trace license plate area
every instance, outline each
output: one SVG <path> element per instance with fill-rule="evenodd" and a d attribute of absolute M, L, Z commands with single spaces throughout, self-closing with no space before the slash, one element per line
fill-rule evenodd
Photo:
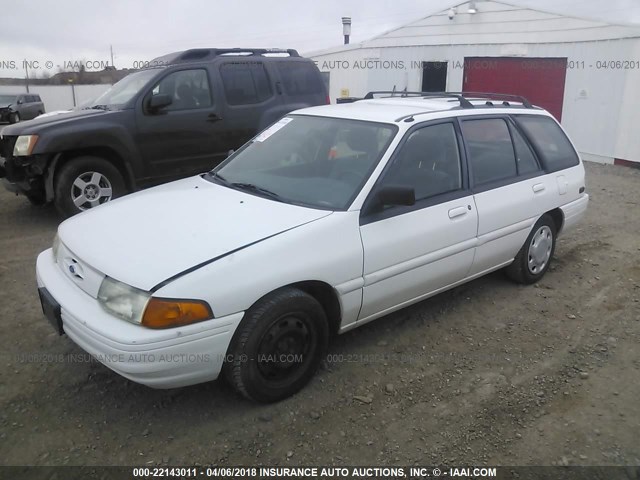
<path fill-rule="evenodd" d="M 46 288 L 39 288 L 38 291 L 43 312 L 44 315 L 54 328 L 56 332 L 60 335 L 64 334 L 64 331 L 61 316 L 61 309 L 60 305 L 53 297 Z"/>

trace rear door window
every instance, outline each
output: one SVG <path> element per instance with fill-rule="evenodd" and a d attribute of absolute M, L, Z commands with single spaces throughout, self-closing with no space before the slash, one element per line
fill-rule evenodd
<path fill-rule="evenodd" d="M 550 171 L 555 171 L 571 167 L 579 164 L 579 157 L 567 137 L 557 123 L 549 117 L 537 115 L 516 115 L 516 120 L 534 147 L 542 161 L 545 170 Z"/>
<path fill-rule="evenodd" d="M 509 130 L 506 121 L 501 118 L 493 118 L 489 119 L 467 120 L 462 121 L 462 129 L 469 156 L 469 161 L 474 185 L 480 185 L 515 177 L 517 173 L 516 160 Z"/>
<path fill-rule="evenodd" d="M 510 125 L 511 133 L 514 145 L 516 156 L 517 171 L 519 175 L 524 175 L 538 171 L 539 167 L 536 159 L 530 147 L 516 128 L 512 125 Z"/>
<path fill-rule="evenodd" d="M 273 95 L 270 82 L 263 63 L 259 62 L 229 62 L 221 65 L 220 71 L 223 83 L 225 96 L 229 105 L 234 105 L 254 104 L 263 102 Z"/>

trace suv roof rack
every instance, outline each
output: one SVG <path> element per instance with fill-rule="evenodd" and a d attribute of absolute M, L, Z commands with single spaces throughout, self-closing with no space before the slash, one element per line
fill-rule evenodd
<path fill-rule="evenodd" d="M 485 104 L 487 106 L 495 106 L 491 100 L 502 100 L 501 106 L 511 106 L 508 100 L 520 102 L 526 108 L 534 108 L 532 104 L 523 96 L 508 94 L 480 92 L 418 92 L 394 91 L 374 91 L 368 92 L 363 99 L 373 99 L 377 95 L 387 95 L 393 97 L 410 97 L 433 98 L 454 98 L 458 100 L 461 108 L 475 108 L 480 106 L 471 103 L 470 100 L 474 100 L 473 96 L 479 99 L 488 99 Z"/>
<path fill-rule="evenodd" d="M 299 53 L 294 49 L 260 48 L 198 48 L 173 53 L 158 57 L 149 62 L 151 66 L 201 61 L 210 60 L 219 56 L 264 56 L 273 54 L 279 55 L 286 54 L 290 57 L 300 57 Z"/>

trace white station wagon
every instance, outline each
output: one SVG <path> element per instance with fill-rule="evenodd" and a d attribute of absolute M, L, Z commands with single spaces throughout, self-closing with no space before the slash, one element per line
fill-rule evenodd
<path fill-rule="evenodd" d="M 529 284 L 540 280 L 549 267 L 558 234 L 572 227 L 586 211 L 585 172 L 576 150 L 554 117 L 521 98 L 451 94 L 407 94 L 369 99 L 349 104 L 312 107 L 291 113 L 255 137 L 211 172 L 132 194 L 66 220 L 60 225 L 52 249 L 42 252 L 37 259 L 37 279 L 44 312 L 55 328 L 114 371 L 131 380 L 155 388 L 172 388 L 213 380 L 222 374 L 241 394 L 258 401 L 273 402 L 299 391 L 317 370 L 331 334 L 343 332 L 503 267 L 516 282 Z"/>

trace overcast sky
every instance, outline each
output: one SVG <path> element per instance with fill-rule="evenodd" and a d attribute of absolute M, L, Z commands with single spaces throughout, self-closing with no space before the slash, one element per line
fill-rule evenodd
<path fill-rule="evenodd" d="M 45 71 L 54 74 L 68 62 L 83 60 L 95 61 L 99 65 L 110 61 L 109 45 L 113 46 L 116 68 L 133 68 L 136 61 L 144 61 L 174 51 L 196 47 L 272 47 L 295 48 L 304 53 L 342 44 L 341 16 L 352 16 L 352 43 L 363 41 L 385 31 L 459 4 L 461 0 L 325 0 L 318 1 L 290 0 L 105 0 L 101 1 L 73 0 L 0 0 L 1 23 L 0 34 L 0 77 L 24 77 L 23 59 L 38 62 L 40 75 Z M 576 16 L 600 19 L 614 23 L 640 23 L 640 0 L 507 0 L 511 3 Z"/>

